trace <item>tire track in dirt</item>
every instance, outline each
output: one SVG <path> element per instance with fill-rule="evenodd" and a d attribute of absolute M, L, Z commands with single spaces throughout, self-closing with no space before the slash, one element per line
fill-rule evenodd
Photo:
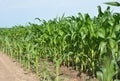
<path fill-rule="evenodd" d="M 0 81 L 39 81 L 38 77 L 37 77 L 32 73 L 25 74 L 26 72 L 22 69 L 24 68 L 21 68 L 19 64 L 12 61 L 12 59 L 11 59 L 6 55 L 1 52 L 0 53 Z"/>

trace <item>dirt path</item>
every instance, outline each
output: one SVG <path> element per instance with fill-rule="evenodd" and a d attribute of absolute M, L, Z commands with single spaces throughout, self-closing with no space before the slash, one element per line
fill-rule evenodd
<path fill-rule="evenodd" d="M 14 60 L 12 60 L 6 55 L 1 52 L 0 53 L 0 81 L 39 81 L 37 77 L 33 74 L 32 73 L 26 74 L 26 73 L 20 66 L 20 65 L 14 62 L 12 61 Z"/>

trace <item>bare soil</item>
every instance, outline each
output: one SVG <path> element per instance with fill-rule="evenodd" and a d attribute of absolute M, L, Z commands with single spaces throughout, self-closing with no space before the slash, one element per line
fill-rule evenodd
<path fill-rule="evenodd" d="M 59 69 L 59 81 L 98 81 L 95 77 L 87 75 L 87 73 L 85 73 L 78 71 L 74 70 L 72 67 L 68 67 L 61 65 Z M 56 77 L 56 68 L 54 63 L 53 65 L 53 63 L 49 61 L 44 59 L 45 60 L 42 59 L 40 64 L 39 65 L 39 72 L 40 70 L 39 74 L 41 74 L 40 77 L 40 81 L 44 81 L 43 80 L 46 81 L 55 81 Z M 43 73 L 47 74 L 45 75 L 46 77 L 46 79 L 44 80 L 44 74 Z"/>
<path fill-rule="evenodd" d="M 39 81 L 38 77 L 34 74 L 30 72 L 29 73 L 22 68 L 17 62 L 13 61 L 10 57 L 6 55 L 1 52 L 0 53 L 0 81 Z"/>
<path fill-rule="evenodd" d="M 35 71 L 31 72 L 29 70 L 29 72 L 24 69 L 23 66 L 13 59 L 1 52 L 0 53 L 0 81 L 55 81 L 56 76 L 55 65 L 56 64 L 52 64 L 54 63 L 47 61 L 49 62 L 45 63 L 46 62 L 45 60 L 41 60 L 41 63 L 39 65 L 39 74 L 40 74 L 38 78 L 33 72 Z M 94 77 L 88 76 L 87 74 L 83 73 L 81 73 L 78 71 L 73 70 L 71 67 L 61 66 L 59 69 L 59 80 L 62 81 L 99 81 Z"/>

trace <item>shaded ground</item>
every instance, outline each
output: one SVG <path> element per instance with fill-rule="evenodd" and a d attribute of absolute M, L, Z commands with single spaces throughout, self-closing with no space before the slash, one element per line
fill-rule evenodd
<path fill-rule="evenodd" d="M 30 73 L 28 73 L 21 68 L 19 64 L 15 62 L 7 56 L 1 53 L 3 52 L 0 52 L 0 53 L 0 81 L 39 81 L 39 80 L 34 74 Z"/>

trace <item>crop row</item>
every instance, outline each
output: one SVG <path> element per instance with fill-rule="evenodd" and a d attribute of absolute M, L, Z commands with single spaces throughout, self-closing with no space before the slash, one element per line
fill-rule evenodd
<path fill-rule="evenodd" d="M 12 57 L 16 58 L 19 62 L 23 64 L 29 69 L 34 68 L 37 74 L 39 74 L 38 71 L 38 66 L 40 59 L 46 59 L 55 63 L 56 67 L 56 76 L 58 76 L 58 70 L 60 66 L 60 65 L 71 66 L 75 69 L 77 70 L 84 71 L 88 72 L 89 70 L 92 74 L 96 73 L 94 72 L 99 69 L 103 61 L 104 56 L 118 60 L 120 56 L 120 14 L 118 13 L 113 13 L 110 11 L 110 7 L 108 7 L 103 13 L 100 6 L 98 6 L 98 16 L 96 16 L 92 18 L 87 14 L 83 15 L 79 12 L 77 16 L 64 17 L 63 15 L 61 18 L 55 18 L 52 20 L 44 21 L 46 20 L 41 20 L 37 17 L 36 20 L 40 21 L 40 25 L 32 23 L 31 24 L 30 22 L 28 26 L 15 26 L 11 28 L 6 28 L 0 29 L 0 47 L 1 49 Z"/>

